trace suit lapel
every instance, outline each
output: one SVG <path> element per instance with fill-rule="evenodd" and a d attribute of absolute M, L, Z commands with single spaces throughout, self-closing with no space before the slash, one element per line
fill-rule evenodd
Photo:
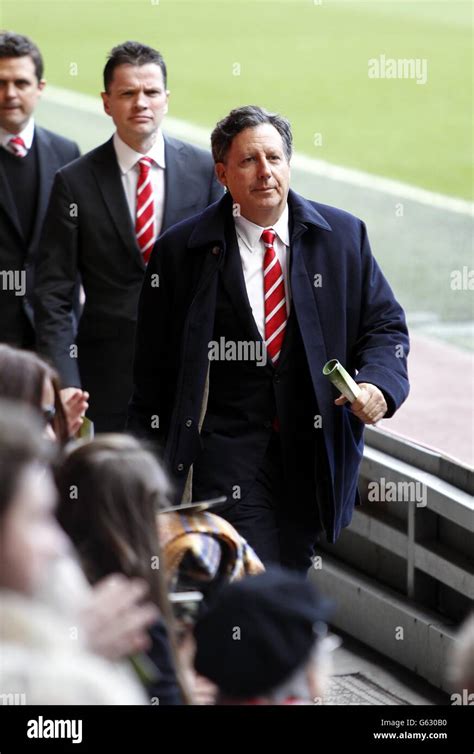
<path fill-rule="evenodd" d="M 317 306 L 315 299 L 314 290 L 304 257 L 305 251 L 314 253 L 314 249 L 308 249 L 301 237 L 296 236 L 291 239 L 292 258 L 291 271 L 291 278 L 292 298 L 303 338 L 311 352 L 313 359 L 316 354 L 321 362 L 321 368 L 328 359 Z"/>
<path fill-rule="evenodd" d="M 0 205 L 3 209 L 12 223 L 20 238 L 24 241 L 24 238 L 17 211 L 13 197 L 10 190 L 6 175 L 1 164 L 0 165 Z"/>
<path fill-rule="evenodd" d="M 119 235 L 127 249 L 133 253 L 141 269 L 145 269 L 140 248 L 137 241 L 121 179 L 120 171 L 117 161 L 112 138 L 96 153 L 92 167 L 99 189 Z"/>
<path fill-rule="evenodd" d="M 322 330 L 318 307 L 325 305 L 321 298 L 327 290 L 315 288 L 312 283 L 312 272 L 315 268 L 322 273 L 324 281 L 330 278 L 325 273 L 324 257 L 320 259 L 317 265 L 314 258 L 318 256 L 318 243 L 313 241 L 310 246 L 302 234 L 307 229 L 300 226 L 295 231 L 291 238 L 292 259 L 291 272 L 292 299 L 294 311 L 298 323 L 306 354 L 315 393 L 325 428 L 325 436 L 333 438 L 333 389 L 328 379 L 322 375 L 322 367 L 334 354 L 328 355 Z"/>
<path fill-rule="evenodd" d="M 254 342 L 262 341 L 260 333 L 255 322 L 249 300 L 245 283 L 237 238 L 233 221 L 227 221 L 226 236 L 226 260 L 221 272 L 221 281 L 232 303 L 235 312 L 241 324 L 246 337 L 250 339 Z"/>
<path fill-rule="evenodd" d="M 165 192 L 163 222 L 161 232 L 163 232 L 180 219 L 179 212 L 180 208 L 186 203 L 183 200 L 183 194 L 186 190 L 187 178 L 185 161 L 180 149 L 164 135 L 165 147 Z M 179 187 L 178 191 L 175 187 Z"/>
<path fill-rule="evenodd" d="M 29 245 L 29 252 L 36 247 L 43 222 L 46 212 L 50 194 L 50 190 L 53 183 L 55 174 L 59 167 L 58 163 L 49 138 L 45 132 L 40 127 L 35 127 L 35 137 L 37 147 L 38 167 L 38 190 L 37 205 L 34 225 Z"/>

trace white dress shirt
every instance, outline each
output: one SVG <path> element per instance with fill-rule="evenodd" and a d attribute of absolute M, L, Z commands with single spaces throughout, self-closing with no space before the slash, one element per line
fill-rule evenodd
<path fill-rule="evenodd" d="M 135 226 L 136 212 L 136 196 L 138 179 L 140 170 L 137 162 L 146 155 L 154 161 L 150 171 L 153 194 L 155 214 L 155 232 L 157 237 L 160 233 L 163 222 L 165 191 L 165 179 L 164 175 L 165 165 L 165 150 L 163 134 L 158 130 L 155 142 L 150 150 L 145 154 L 137 152 L 129 146 L 115 133 L 113 137 L 113 143 L 121 175 L 122 182 L 131 216 L 133 225 Z"/>
<path fill-rule="evenodd" d="M 23 130 L 19 134 L 14 134 L 0 127 L 0 145 L 10 151 L 12 150 L 7 146 L 10 139 L 14 137 L 21 137 L 28 151 L 31 147 L 34 136 L 34 119 L 30 118 Z"/>
<path fill-rule="evenodd" d="M 257 225 L 242 216 L 237 216 L 234 218 L 244 278 L 249 301 L 256 324 L 261 336 L 265 341 L 264 277 L 264 262 L 265 248 L 261 236 L 265 228 Z M 282 269 L 285 287 L 287 315 L 290 311 L 289 260 L 290 246 L 288 204 L 282 214 L 275 224 L 266 228 L 274 230 L 276 235 L 274 243 L 274 248 Z"/>

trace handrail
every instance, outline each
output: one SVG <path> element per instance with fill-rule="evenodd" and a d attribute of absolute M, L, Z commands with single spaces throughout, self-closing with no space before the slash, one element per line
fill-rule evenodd
<path fill-rule="evenodd" d="M 375 427 L 365 427 L 365 440 L 367 445 L 388 454 L 393 457 L 410 464 L 418 469 L 426 471 L 474 496 L 474 469 L 452 458 L 433 448 L 429 448 L 417 442 Z"/>
<path fill-rule="evenodd" d="M 448 654 L 457 626 L 466 615 L 474 599 L 474 470 L 434 450 L 377 428 L 366 428 L 366 445 L 360 471 L 359 487 L 362 505 L 356 509 L 352 522 L 335 545 L 318 544 L 323 560 L 316 577 L 320 586 L 334 598 L 338 606 L 334 618 L 334 625 L 447 691 L 446 669 Z M 397 491 L 396 497 L 383 496 L 388 487 Z M 396 641 L 395 630 L 405 632 L 403 641 Z M 402 495 L 406 490 L 420 492 L 420 497 Z M 374 489 L 380 493 L 379 498 L 370 494 Z"/>

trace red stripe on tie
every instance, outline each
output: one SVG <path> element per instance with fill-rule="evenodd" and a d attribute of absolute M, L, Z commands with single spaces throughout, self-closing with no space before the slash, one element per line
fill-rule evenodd
<path fill-rule="evenodd" d="M 286 328 L 287 315 L 284 283 L 282 269 L 273 245 L 276 235 L 273 230 L 268 229 L 263 231 L 261 238 L 265 244 L 264 268 L 265 324 L 265 342 L 268 353 L 273 363 L 277 363 L 283 342 Z"/>
<path fill-rule="evenodd" d="M 140 171 L 137 184 L 135 234 L 136 232 L 137 242 L 142 252 L 144 263 L 148 262 L 156 237 L 155 224 L 155 210 L 150 171 L 153 160 L 147 156 L 138 161 Z"/>
<path fill-rule="evenodd" d="M 10 138 L 7 145 L 10 151 L 16 156 L 22 158 L 27 155 L 28 151 L 24 142 L 20 136 Z"/>

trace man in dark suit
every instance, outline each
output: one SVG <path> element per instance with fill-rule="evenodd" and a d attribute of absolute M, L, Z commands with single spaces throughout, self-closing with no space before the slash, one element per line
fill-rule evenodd
<path fill-rule="evenodd" d="M 0 337 L 0 341 L 24 348 L 34 348 L 35 338 L 31 299 L 34 282 L 34 268 L 40 232 L 56 170 L 80 156 L 76 143 L 35 125 L 33 117 L 34 110 L 46 83 L 43 77 L 43 59 L 37 46 L 25 36 L 9 32 L 0 32 Z"/>
<path fill-rule="evenodd" d="M 192 483 L 193 500 L 224 494 L 229 499 L 221 512 L 248 541 L 265 563 L 275 561 L 303 572 L 309 566 L 315 542 L 323 532 L 332 543 L 349 523 L 358 498 L 357 479 L 362 454 L 364 425 L 392 415 L 408 394 L 406 359 L 409 346 L 404 314 L 371 253 L 364 224 L 347 212 L 306 200 L 289 189 L 292 142 L 290 125 L 286 119 L 250 105 L 233 111 L 215 127 L 211 140 L 217 175 L 229 194 L 198 216 L 176 226 L 156 243 L 144 282 L 139 309 L 133 394 L 128 427 L 160 445 L 175 485 L 177 502 Z M 350 407 L 342 396 L 336 399 L 321 369 L 330 358 L 339 358 L 360 385 L 361 395 Z"/>
<path fill-rule="evenodd" d="M 35 306 L 39 349 L 53 360 L 66 387 L 81 386 L 90 393 L 90 416 L 97 431 L 120 431 L 124 426 L 132 385 L 133 348 L 139 295 L 148 258 L 157 236 L 172 225 L 200 211 L 220 197 L 223 190 L 216 180 L 211 156 L 205 151 L 162 134 L 160 126 L 169 105 L 165 62 L 158 51 L 135 42 L 127 42 L 113 49 L 104 70 L 104 109 L 117 126 L 113 138 L 57 174 L 45 223 L 37 275 Z M 75 341 L 72 314 L 72 291 L 80 272 L 85 294 L 85 304 Z"/>

